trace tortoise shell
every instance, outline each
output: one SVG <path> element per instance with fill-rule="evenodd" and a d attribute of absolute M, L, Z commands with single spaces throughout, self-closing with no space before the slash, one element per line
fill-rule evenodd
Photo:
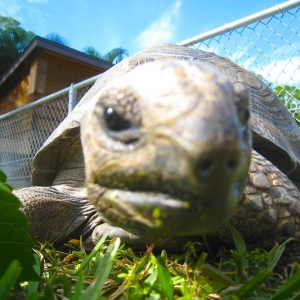
<path fill-rule="evenodd" d="M 269 160 L 285 173 L 296 184 L 300 182 L 300 130 L 292 116 L 271 89 L 251 73 L 240 67 L 228 59 L 215 54 L 177 45 L 163 44 L 159 44 L 150 47 L 124 60 L 110 69 L 100 76 L 96 82 L 80 101 L 75 108 L 50 136 L 35 156 L 33 164 L 34 169 L 32 179 L 32 185 L 50 186 L 58 173 L 62 162 L 68 154 L 65 150 L 68 146 L 70 142 L 80 138 L 80 125 L 83 117 L 90 104 L 104 86 L 112 80 L 119 77 L 142 64 L 152 61 L 173 58 L 181 60 L 193 60 L 202 61 L 212 65 L 228 77 L 231 82 L 240 82 L 244 83 L 248 90 L 250 95 L 250 101 L 249 106 L 251 115 L 250 122 L 250 126 L 253 132 L 253 148 Z"/>

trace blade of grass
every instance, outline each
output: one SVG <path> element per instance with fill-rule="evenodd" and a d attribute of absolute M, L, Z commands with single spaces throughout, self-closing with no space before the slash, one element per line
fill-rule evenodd
<path fill-rule="evenodd" d="M 283 244 L 279 246 L 277 245 L 275 245 L 267 255 L 267 265 L 272 271 L 277 264 L 285 249 L 285 245 Z"/>
<path fill-rule="evenodd" d="M 26 300 L 51 300 L 55 298 L 50 298 L 42 295 L 36 291 L 35 291 L 31 293 L 26 297 Z"/>
<path fill-rule="evenodd" d="M 104 256 L 98 256 L 100 260 L 100 262 L 95 272 L 96 276 L 94 280 L 91 285 L 87 288 L 85 292 L 82 296 L 81 299 L 97 300 L 101 300 L 102 298 L 102 289 L 104 284 L 108 277 L 112 267 L 114 257 L 120 245 L 120 238 L 117 238 L 114 243 L 115 244 L 110 244 Z"/>
<path fill-rule="evenodd" d="M 231 232 L 234 242 L 235 246 L 237 251 L 242 252 L 246 252 L 246 246 L 243 239 L 239 233 L 235 228 L 234 226 L 229 223 L 227 223 L 227 225 L 229 228 Z"/>
<path fill-rule="evenodd" d="M 230 278 L 214 267 L 208 264 L 204 263 L 201 270 L 202 270 L 202 273 L 209 276 L 213 279 L 214 279 L 223 284 L 227 286 L 236 285 L 236 282 Z"/>
<path fill-rule="evenodd" d="M 232 224 L 231 225 L 228 221 L 227 225 L 229 228 L 231 232 L 234 242 L 237 251 L 241 256 L 241 265 L 240 270 L 243 270 L 248 267 L 249 263 L 246 257 L 245 256 L 246 250 L 246 246 L 244 241 L 242 237 Z"/>
<path fill-rule="evenodd" d="M 170 274 L 165 262 L 165 258 L 161 256 L 157 258 L 156 259 L 157 262 L 158 278 L 161 284 L 162 290 L 167 299 L 172 300 L 173 298 L 174 288 L 172 284 Z"/>
<path fill-rule="evenodd" d="M 33 266 L 34 269 L 37 274 L 40 275 L 41 269 L 39 255 L 38 253 L 34 253 L 33 255 L 36 263 Z M 39 283 L 40 282 L 34 281 L 29 281 L 28 284 L 28 294 L 29 294 L 34 291 L 37 291 Z"/>
<path fill-rule="evenodd" d="M 9 265 L 9 266 L 0 280 L 0 299 L 4 299 L 3 300 L 7 299 L 12 288 L 16 282 L 20 274 L 22 269 L 20 264 L 18 261 L 14 260 Z"/>
<path fill-rule="evenodd" d="M 204 264 L 206 259 L 208 255 L 207 253 L 203 252 L 202 252 L 196 264 L 194 271 L 197 272 L 201 271 L 201 269 L 203 265 Z"/>
<path fill-rule="evenodd" d="M 99 250 L 104 242 L 108 234 L 108 232 L 105 232 L 102 237 L 92 251 L 88 256 L 84 258 L 79 269 L 78 268 L 77 275 L 78 273 L 78 272 L 84 269 L 89 262 L 96 254 Z"/>
<path fill-rule="evenodd" d="M 63 295 L 68 298 L 71 299 L 71 287 L 70 282 L 68 278 L 64 273 L 63 275 L 63 291 L 64 291 Z"/>
<path fill-rule="evenodd" d="M 52 286 L 50 282 L 48 282 L 44 287 L 43 294 L 40 296 L 44 296 L 51 299 L 55 299 L 55 294 Z"/>
<path fill-rule="evenodd" d="M 157 279 L 157 275 L 158 275 L 157 269 L 155 269 L 149 276 L 145 281 L 145 283 L 150 283 L 148 284 L 153 285 L 156 279 Z"/>
<path fill-rule="evenodd" d="M 240 299 L 245 299 L 245 297 L 252 293 L 272 275 L 272 271 L 269 269 L 264 269 L 264 270 L 258 273 L 257 275 L 247 282 L 240 288 L 231 295 L 236 296 Z"/>
<path fill-rule="evenodd" d="M 299 291 L 300 287 L 300 269 L 299 269 L 288 279 L 274 295 L 269 298 L 269 300 L 278 300 L 285 299 L 290 296 L 293 292 L 298 291 Z"/>
<path fill-rule="evenodd" d="M 74 300 L 80 300 L 81 295 L 83 291 L 84 285 L 84 272 L 82 271 L 81 270 L 78 274 L 77 283 L 76 281 L 75 288 L 75 293 L 73 299 Z"/>

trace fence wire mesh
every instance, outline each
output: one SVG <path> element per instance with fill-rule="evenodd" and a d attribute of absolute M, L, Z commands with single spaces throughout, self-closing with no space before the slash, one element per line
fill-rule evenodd
<path fill-rule="evenodd" d="M 67 116 L 68 108 L 68 95 L 64 95 L 49 102 L 48 102 L 7 118 L 0 121 L 0 167 L 8 176 L 8 183 L 14 187 L 19 188 L 31 185 L 32 161 L 34 156 L 38 150 L 53 131 L 62 121 Z"/>
<path fill-rule="evenodd" d="M 91 84 L 87 85 L 77 90 L 77 99 L 81 99 L 88 91 L 92 86 L 94 84 Z"/>
<path fill-rule="evenodd" d="M 192 45 L 193 48 L 199 49 L 205 51 L 210 51 L 230 59 L 256 75 L 262 80 L 279 96 L 280 100 L 284 103 L 296 120 L 300 126 L 300 50 L 300 8 L 298 7 L 239 28 L 211 38 Z"/>
<path fill-rule="evenodd" d="M 298 7 L 263 19 L 194 44 L 193 47 L 201 50 L 214 52 L 219 55 L 227 57 L 256 75 L 271 87 L 292 113 L 299 125 L 300 123 L 300 48 L 300 8 Z M 66 92 L 60 96 L 54 97 L 50 101 L 4 118 L 0 118 L 0 167 L 9 177 L 8 183 L 14 187 L 18 188 L 30 186 L 31 182 L 32 162 L 34 155 L 54 130 L 68 114 L 68 96 Z M 80 89 L 77 90 L 77 99 L 81 99 L 91 86 L 94 79 L 87 82 L 79 83 Z"/>

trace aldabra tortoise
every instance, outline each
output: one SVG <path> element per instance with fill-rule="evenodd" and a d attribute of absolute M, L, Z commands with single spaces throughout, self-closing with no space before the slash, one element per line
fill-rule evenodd
<path fill-rule="evenodd" d="M 207 233 L 208 239 L 230 243 L 229 235 L 223 223 L 229 219 L 250 246 L 269 247 L 290 237 L 300 238 L 300 131 L 290 114 L 270 89 L 256 77 L 227 59 L 214 54 L 180 46 L 160 44 L 146 49 L 126 59 L 103 74 L 70 114 L 53 133 L 36 155 L 32 180 L 34 186 L 16 191 L 23 203 L 23 209 L 30 220 L 29 233 L 41 240 L 53 240 L 59 245 L 69 238 L 83 237 L 86 242 L 95 242 L 108 229 L 110 237 L 119 236 L 128 244 L 139 246 L 154 243 L 157 247 L 174 248 L 192 236 L 197 236 Z"/>

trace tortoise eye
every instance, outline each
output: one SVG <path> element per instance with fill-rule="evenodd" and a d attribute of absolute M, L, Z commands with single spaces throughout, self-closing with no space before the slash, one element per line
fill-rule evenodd
<path fill-rule="evenodd" d="M 250 117 L 250 112 L 248 107 L 247 109 L 245 109 L 242 120 L 242 124 L 244 125 L 249 121 Z"/>
<path fill-rule="evenodd" d="M 108 107 L 104 109 L 104 120 L 107 127 L 109 129 L 113 131 L 119 131 L 126 130 L 130 128 L 131 128 L 131 123 L 118 114 L 112 107 Z"/>

